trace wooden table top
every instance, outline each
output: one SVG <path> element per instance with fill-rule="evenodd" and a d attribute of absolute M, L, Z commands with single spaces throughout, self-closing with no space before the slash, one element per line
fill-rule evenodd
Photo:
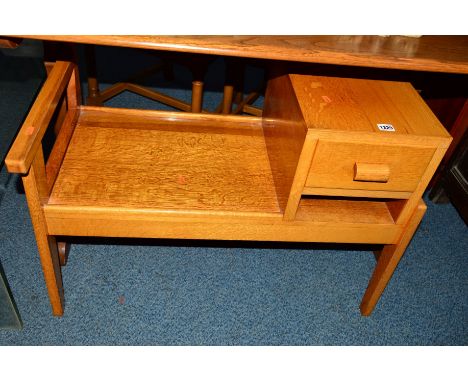
<path fill-rule="evenodd" d="M 148 49 L 255 58 L 315 63 L 346 65 L 368 67 L 468 74 L 468 36 L 423 36 L 419 38 L 398 36 L 234 36 L 164 36 L 70 35 L 37 35 L 23 37 L 47 40 Z"/>

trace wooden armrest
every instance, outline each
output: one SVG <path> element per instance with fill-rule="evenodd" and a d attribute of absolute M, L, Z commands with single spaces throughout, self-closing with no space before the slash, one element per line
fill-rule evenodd
<path fill-rule="evenodd" d="M 68 62 L 59 61 L 56 62 L 35 101 L 12 146 L 5 160 L 6 166 L 9 172 L 26 174 L 28 172 L 37 150 L 40 146 L 41 142 L 60 99 L 70 79 L 75 64 Z"/>

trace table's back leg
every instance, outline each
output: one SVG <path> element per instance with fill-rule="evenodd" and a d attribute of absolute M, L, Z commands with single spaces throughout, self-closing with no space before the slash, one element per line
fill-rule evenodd
<path fill-rule="evenodd" d="M 398 243 L 390 245 L 386 245 L 378 255 L 378 260 L 374 271 L 362 300 L 360 307 L 362 315 L 369 316 L 372 312 L 398 264 L 414 234 L 419 224 L 427 209 L 425 203 L 421 200 L 418 204 L 413 214 L 404 230 L 402 235 Z"/>

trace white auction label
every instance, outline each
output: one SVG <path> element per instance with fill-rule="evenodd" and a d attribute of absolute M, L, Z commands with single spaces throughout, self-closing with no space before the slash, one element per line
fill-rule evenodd
<path fill-rule="evenodd" d="M 381 131 L 385 131 L 394 132 L 395 130 L 395 128 L 390 124 L 377 124 L 379 130 Z"/>

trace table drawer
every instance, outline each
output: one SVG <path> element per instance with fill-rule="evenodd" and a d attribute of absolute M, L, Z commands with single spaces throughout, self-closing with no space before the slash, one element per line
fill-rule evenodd
<path fill-rule="evenodd" d="M 367 144 L 351 142 L 342 142 L 319 140 L 312 161 L 305 187 L 364 190 L 398 191 L 411 192 L 416 188 L 434 153 L 435 148 L 380 144 Z"/>

